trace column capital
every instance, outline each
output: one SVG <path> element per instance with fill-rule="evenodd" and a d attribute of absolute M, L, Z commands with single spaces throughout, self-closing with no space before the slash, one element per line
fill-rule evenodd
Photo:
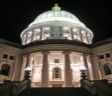
<path fill-rule="evenodd" d="M 70 54 L 72 52 L 68 50 L 64 50 L 63 53 L 66 54 Z"/>
<path fill-rule="evenodd" d="M 82 53 L 83 56 L 88 56 L 90 54 L 86 53 Z"/>
<path fill-rule="evenodd" d="M 41 54 L 46 54 L 51 53 L 49 51 L 45 50 L 41 52 L 43 53 Z"/>
<path fill-rule="evenodd" d="M 30 53 L 27 53 L 23 54 L 23 56 L 30 56 L 32 54 Z"/>

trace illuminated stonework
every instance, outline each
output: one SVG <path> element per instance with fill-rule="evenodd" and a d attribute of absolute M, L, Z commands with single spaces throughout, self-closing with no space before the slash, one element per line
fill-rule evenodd
<path fill-rule="evenodd" d="M 90 71 L 92 71 L 91 60 L 87 61 L 88 56 L 84 56 L 83 52 L 80 52 L 81 50 L 78 50 L 79 52 L 75 51 L 68 49 L 68 45 L 64 45 L 66 46 L 63 48 L 63 44 L 57 45 L 52 45 L 49 45 L 49 48 L 47 48 L 48 46 L 44 46 L 44 44 L 42 48 L 44 47 L 47 49 L 41 51 L 30 53 L 30 58 L 29 56 L 27 57 L 24 56 L 23 65 L 28 63 L 32 70 L 31 76 L 32 84 L 33 87 L 53 87 L 57 86 L 64 87 L 79 87 L 80 85 L 80 74 L 81 68 L 87 68 L 88 64 L 89 64 L 91 70 L 88 69 L 88 72 L 90 79 L 93 79 L 93 73 Z M 51 11 L 48 11 L 43 13 L 36 17 L 36 18 L 21 34 L 22 44 L 25 45 L 29 44 L 30 43 L 49 40 L 52 42 L 54 41 L 52 40 L 67 40 L 75 42 L 75 41 L 82 42 L 89 45 L 90 44 L 92 43 L 93 35 L 92 31 L 85 26 L 76 16 L 69 12 L 62 10 L 61 9 L 58 5 L 59 4 L 55 4 Z M 55 48 L 58 46 L 59 49 Z M 48 51 L 46 52 L 45 50 L 46 50 Z M 24 76 L 20 77 L 23 78 L 23 77 Z M 25 59 L 26 57 L 26 61 Z"/>
<path fill-rule="evenodd" d="M 77 17 L 70 13 L 63 10 L 56 4 L 55 5 L 50 12 L 48 11 L 41 14 L 21 33 L 22 45 L 19 45 L 6 40 L 0 39 L 0 84 L 4 80 L 20 81 L 25 79 L 26 73 L 25 75 L 25 70 L 30 71 L 31 71 L 30 76 L 29 76 L 32 82 L 32 84 L 31 82 L 32 87 L 78 87 L 80 86 L 81 74 L 81 70 L 84 70 L 87 74 L 87 78 L 91 80 L 97 80 L 108 79 L 110 83 L 112 80 L 112 38 L 99 42 L 95 44 L 92 44 L 93 34 L 83 23 L 79 21 Z"/>
<path fill-rule="evenodd" d="M 21 34 L 22 44 L 25 45 L 32 42 L 48 39 L 65 39 L 77 41 L 87 43 L 85 44 L 90 44 L 92 43 L 93 35 L 92 31 L 85 26 L 76 16 L 69 12 L 62 10 L 61 9 L 57 4 L 51 9 L 53 10 L 49 11 L 43 13 L 36 17 L 36 18 Z"/>
<path fill-rule="evenodd" d="M 26 64 L 26 60 L 24 59 L 30 58 L 29 60 L 29 65 L 32 69 L 31 75 L 32 85 L 34 87 L 41 87 L 43 86 L 44 88 L 43 82 L 47 83 L 47 87 L 52 87 L 59 84 L 62 87 L 79 87 L 80 85 L 80 72 L 82 67 L 85 68 L 86 68 L 87 65 L 84 64 L 90 64 L 90 66 L 89 66 L 91 70 L 90 69 L 90 73 L 91 77 L 89 78 L 93 79 L 93 73 L 91 73 L 92 69 L 91 62 L 90 63 L 90 58 L 88 57 L 89 55 L 85 57 L 84 54 L 79 52 L 74 52 L 70 51 L 72 52 L 64 51 L 48 51 L 46 52 L 35 52 L 30 54 L 30 57 L 29 56 L 25 57 L 24 55 L 23 64 L 23 65 Z M 65 80 L 67 79 L 66 77 L 70 76 L 71 74 L 71 77 L 69 79 L 71 80 L 71 84 L 66 85 L 65 81 L 66 82 L 69 82 Z M 48 71 L 43 72 L 43 70 L 45 66 L 48 66 L 46 70 Z M 70 66 L 69 69 L 68 69 L 65 67 Z M 43 77 L 47 76 L 47 78 L 46 79 Z M 47 54 L 47 57 L 43 55 Z M 41 79 L 44 78 L 45 80 L 45 81 Z M 67 71 L 68 70 L 70 70 L 70 72 Z M 48 82 L 46 82 L 47 80 L 48 78 Z M 89 59 L 89 61 L 86 60 Z M 56 71 L 54 70 L 57 69 Z M 47 58 L 47 62 L 46 60 Z M 67 62 L 68 62 L 69 62 L 68 64 Z M 66 66 L 66 62 L 67 64 Z M 66 74 L 66 70 L 67 72 Z M 69 57 L 66 57 L 67 56 Z M 85 58 L 85 61 L 84 59 Z M 59 71 L 61 72 L 58 72 Z M 49 73 L 46 73 L 47 72 Z M 45 86 L 46 88 L 46 85 Z"/>

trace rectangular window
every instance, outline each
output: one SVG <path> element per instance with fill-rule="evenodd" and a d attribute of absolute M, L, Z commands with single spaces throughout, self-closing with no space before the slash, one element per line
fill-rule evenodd
<path fill-rule="evenodd" d="M 14 56 L 9 56 L 10 61 L 11 60 L 14 60 Z"/>
<path fill-rule="evenodd" d="M 98 55 L 99 59 L 104 59 L 104 55 L 99 55 L 99 57 Z"/>
<path fill-rule="evenodd" d="M 105 54 L 106 58 L 107 58 L 111 57 L 110 53 L 107 53 Z"/>
<path fill-rule="evenodd" d="M 59 59 L 54 59 L 54 63 L 59 63 Z"/>
<path fill-rule="evenodd" d="M 8 58 L 8 55 L 7 54 L 3 54 L 3 58 L 6 59 Z"/>

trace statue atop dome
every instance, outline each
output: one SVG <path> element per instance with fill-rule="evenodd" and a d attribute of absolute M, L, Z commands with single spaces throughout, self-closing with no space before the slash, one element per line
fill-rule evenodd
<path fill-rule="evenodd" d="M 59 4 L 54 4 L 54 7 L 52 7 L 53 12 L 54 11 L 60 11 L 61 9 L 62 8 L 57 5 Z"/>

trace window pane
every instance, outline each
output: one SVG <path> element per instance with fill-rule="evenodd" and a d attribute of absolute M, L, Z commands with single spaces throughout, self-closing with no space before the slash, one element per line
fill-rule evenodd
<path fill-rule="evenodd" d="M 42 30 L 42 40 L 47 39 L 51 38 L 50 37 L 50 27 L 44 27 Z"/>
<path fill-rule="evenodd" d="M 7 59 L 8 57 L 8 55 L 7 54 L 3 54 L 3 58 Z"/>
<path fill-rule="evenodd" d="M 14 56 L 10 56 L 9 58 L 10 60 L 14 60 Z"/>
<path fill-rule="evenodd" d="M 59 59 L 54 59 L 54 63 L 59 63 Z"/>
<path fill-rule="evenodd" d="M 61 78 L 61 69 L 59 68 L 54 68 L 53 71 L 53 79 L 57 78 Z"/>
<path fill-rule="evenodd" d="M 99 59 L 104 59 L 104 55 L 99 55 L 99 57 L 98 55 Z"/>
<path fill-rule="evenodd" d="M 107 59 L 108 58 L 110 57 L 110 53 L 106 53 L 105 55 Z"/>
<path fill-rule="evenodd" d="M 63 33 L 64 39 L 68 39 L 71 40 L 71 29 L 68 27 L 63 27 Z"/>
<path fill-rule="evenodd" d="M 7 64 L 3 64 L 1 68 L 0 74 L 8 76 L 10 71 L 10 66 Z"/>

